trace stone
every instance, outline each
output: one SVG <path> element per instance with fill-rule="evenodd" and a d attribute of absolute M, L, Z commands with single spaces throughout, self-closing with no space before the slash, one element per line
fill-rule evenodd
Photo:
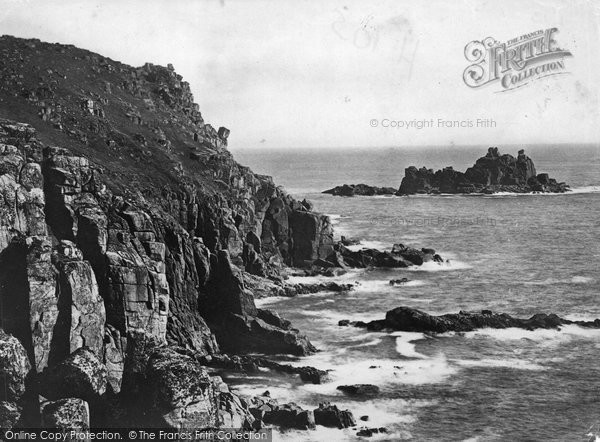
<path fill-rule="evenodd" d="M 105 393 L 107 386 L 107 375 L 106 368 L 93 351 L 86 347 L 82 347 L 77 350 L 61 363 L 46 369 L 42 374 L 40 378 L 39 387 L 42 395 L 51 400 L 67 398 L 77 398 L 85 400 L 91 403 L 95 402 Z"/>
<path fill-rule="evenodd" d="M 314 410 L 315 423 L 326 427 L 339 428 L 341 429 L 351 427 L 357 425 L 352 413 L 348 410 L 341 410 L 335 405 L 333 405 L 328 402 L 323 403 L 320 403 L 318 408 Z"/>
<path fill-rule="evenodd" d="M 0 328 L 0 384 L 3 388 L 0 388 L 0 401 L 18 402 L 25 393 L 26 379 L 31 369 L 32 368 L 26 351 L 18 339 L 6 333 Z"/>
<path fill-rule="evenodd" d="M 254 419 L 220 379 L 211 379 L 205 368 L 189 356 L 178 353 L 172 349 L 165 348 L 157 351 L 150 357 L 146 373 L 148 389 L 148 398 L 151 409 L 151 417 L 156 424 L 171 428 L 204 428 L 217 426 L 247 428 L 251 427 Z"/>
<path fill-rule="evenodd" d="M 497 147 L 490 147 L 486 155 L 478 159 L 472 167 L 463 172 L 455 171 L 450 166 L 437 171 L 423 167 L 419 169 L 413 166 L 406 168 L 404 177 L 396 195 L 455 193 L 482 193 L 487 194 L 499 192 L 527 193 L 533 191 L 557 193 L 562 193 L 568 191 L 569 187 L 563 183 L 557 183 L 554 179 L 549 179 L 547 174 L 536 175 L 536 170 L 532 160 L 525 153 L 523 149 L 519 150 L 516 158 L 508 154 L 501 155 Z"/>
<path fill-rule="evenodd" d="M 344 185 L 335 187 L 321 192 L 325 194 L 330 194 L 336 196 L 364 196 L 387 195 L 393 195 L 396 193 L 396 189 L 389 187 L 381 187 L 371 186 L 364 184 L 360 184 L 352 185 L 344 184 Z"/>
<path fill-rule="evenodd" d="M 337 387 L 337 390 L 339 390 L 350 396 L 375 396 L 379 394 L 380 390 L 378 386 L 370 384 L 354 384 L 352 385 L 342 385 Z"/>
<path fill-rule="evenodd" d="M 87 402 L 81 399 L 75 398 L 67 398 L 43 403 L 41 407 L 41 419 L 43 427 L 49 429 L 57 429 L 67 432 L 74 431 L 78 432 L 90 430 L 90 415 L 89 406 Z"/>
<path fill-rule="evenodd" d="M 435 316 L 410 307 L 398 307 L 387 312 L 385 319 L 372 321 L 368 323 L 360 322 L 350 322 L 349 324 L 375 331 L 386 329 L 399 331 L 444 333 L 449 332 L 465 332 L 483 328 L 494 328 L 499 329 L 515 327 L 528 330 L 543 329 L 556 329 L 563 325 L 575 324 L 586 328 L 600 328 L 600 318 L 593 321 L 573 321 L 561 318 L 554 314 L 537 314 L 528 319 L 516 318 L 504 313 L 500 314 L 485 309 L 480 312 L 463 312 Z"/>
<path fill-rule="evenodd" d="M 18 423 L 21 417 L 22 411 L 20 407 L 14 402 L 0 401 L 0 428 L 3 430 L 9 430 L 15 427 Z"/>
<path fill-rule="evenodd" d="M 293 403 L 287 403 L 289 404 L 278 405 L 269 411 L 265 411 L 262 420 L 267 424 L 271 424 L 290 429 L 297 429 L 302 430 L 315 429 L 316 425 L 315 422 L 314 413 L 310 410 L 305 410 Z"/>

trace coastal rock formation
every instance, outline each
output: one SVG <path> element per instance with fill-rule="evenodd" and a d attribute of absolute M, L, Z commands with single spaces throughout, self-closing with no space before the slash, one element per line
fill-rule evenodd
<path fill-rule="evenodd" d="M 356 421 L 352 413 L 348 410 L 341 410 L 335 405 L 326 402 L 319 404 L 318 408 L 314 410 L 315 423 L 326 427 L 343 428 L 351 427 L 356 425 Z"/>
<path fill-rule="evenodd" d="M 150 416 L 172 427 L 183 423 L 224 427 L 247 427 L 255 424 L 244 404 L 219 379 L 209 376 L 196 359 L 220 354 L 221 350 L 239 353 L 253 352 L 304 355 L 317 351 L 308 338 L 274 312 L 256 308 L 252 287 L 282 279 L 288 265 L 310 269 L 315 261 L 325 259 L 335 251 L 330 219 L 314 211 L 310 201 L 296 201 L 270 179 L 238 164 L 226 147 L 231 132 L 222 126 L 218 130 L 205 123 L 186 83 L 172 68 L 148 64 L 135 68 L 75 47 L 4 36 L 0 40 L 0 182 L 0 375 L 8 387 L 0 401 L 1 426 L 39 426 L 41 417 L 50 425 L 73 428 L 106 424 L 133 425 Z M 315 382 L 325 378 L 324 372 L 283 368 Z M 148 416 L 140 415 L 139 398 L 148 398 Z M 178 370 L 188 385 L 171 377 Z M 298 293 L 311 288 L 289 288 Z M 260 366 L 270 366 L 266 358 Z"/>
<path fill-rule="evenodd" d="M 439 194 L 464 194 L 481 193 L 490 194 L 500 192 L 523 193 L 537 192 L 544 193 L 563 193 L 571 190 L 565 182 L 558 182 L 546 173 L 537 173 L 533 161 L 525 153 L 523 149 L 519 150 L 516 158 L 509 154 L 500 154 L 498 147 L 489 147 L 486 155 L 478 159 L 475 164 L 464 172 L 456 171 L 450 166 L 436 171 L 425 167 L 419 168 L 412 166 L 405 169 L 405 173 L 398 191 L 388 187 L 375 187 L 364 184 L 352 185 L 345 184 L 321 192 L 337 196 L 348 196 L 361 195 L 365 196 L 384 195 Z"/>
<path fill-rule="evenodd" d="M 393 244 L 391 251 L 381 251 L 377 249 L 365 248 L 354 251 L 340 243 L 335 246 L 335 251 L 324 260 L 320 260 L 314 263 L 324 267 L 341 268 L 345 268 L 349 267 L 356 268 L 377 267 L 388 268 L 407 268 L 415 265 L 419 266 L 427 262 L 435 262 L 439 264 L 444 262 L 443 258 L 432 249 L 428 248 L 417 249 L 401 244 Z"/>
<path fill-rule="evenodd" d="M 334 196 L 364 196 L 387 195 L 393 195 L 396 193 L 396 189 L 389 187 L 382 187 L 370 186 L 365 184 L 361 184 L 353 185 L 343 184 L 345 185 L 335 187 L 331 189 L 326 190 L 321 193 L 326 194 L 330 194 Z"/>
<path fill-rule="evenodd" d="M 354 384 L 352 385 L 342 385 L 337 387 L 337 389 L 345 393 L 350 396 L 375 396 L 379 394 L 380 390 L 376 385 L 368 384 Z"/>
<path fill-rule="evenodd" d="M 90 429 L 90 415 L 88 403 L 84 400 L 72 398 L 68 398 L 42 404 L 42 410 L 41 423 L 43 427 L 51 429 L 59 429 L 67 432 L 74 431 L 85 431 Z"/>
<path fill-rule="evenodd" d="M 178 354 L 175 350 L 166 348 L 157 351 L 150 357 L 146 374 L 149 389 L 145 393 L 149 405 L 146 424 L 160 425 L 169 428 L 211 428 L 218 427 L 251 429 L 255 419 L 220 379 L 211 378 L 204 367 L 188 355 Z"/>
<path fill-rule="evenodd" d="M 583 327 L 600 328 L 600 318 L 593 321 L 573 321 L 562 318 L 554 314 L 537 314 L 528 319 L 516 318 L 504 313 L 494 313 L 488 309 L 480 312 L 466 312 L 462 311 L 456 314 L 448 314 L 437 316 L 431 315 L 419 310 L 408 307 L 399 307 L 387 312 L 385 319 L 371 321 L 367 323 L 361 321 L 353 322 L 345 320 L 340 321 L 339 325 L 345 326 L 351 325 L 373 331 L 390 330 L 412 332 L 431 332 L 435 333 L 458 332 L 467 332 L 482 328 L 494 328 L 498 329 L 509 328 L 520 328 L 528 330 L 543 329 L 556 329 L 563 325 L 574 324 Z"/>
<path fill-rule="evenodd" d="M 289 364 L 283 364 L 275 362 L 263 357 L 250 355 L 234 355 L 220 354 L 218 355 L 203 356 L 198 359 L 203 366 L 240 371 L 246 373 L 260 373 L 267 369 L 277 372 L 294 375 L 298 375 L 302 381 L 314 384 L 321 384 L 330 381 L 329 372 L 308 366 L 293 366 Z"/>
<path fill-rule="evenodd" d="M 447 167 L 437 171 L 425 168 L 418 169 L 412 166 L 405 169 L 405 174 L 397 194 L 399 195 L 445 193 L 451 194 L 460 193 L 485 193 L 508 192 L 518 193 L 541 192 L 562 193 L 568 191 L 569 187 L 564 183 L 559 183 L 544 173 L 537 174 L 533 161 L 525 154 L 524 150 L 520 150 L 516 158 L 509 154 L 500 154 L 497 147 L 490 147 L 486 155 L 478 159 L 475 164 L 464 172 L 455 171 L 452 167 Z"/>

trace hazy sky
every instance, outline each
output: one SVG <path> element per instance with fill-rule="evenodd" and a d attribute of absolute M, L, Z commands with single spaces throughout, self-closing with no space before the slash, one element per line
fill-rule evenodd
<path fill-rule="evenodd" d="M 600 1 L 538 0 L 354 1 L 160 0 L 77 1 L 73 0 L 0 0 L 0 33 L 77 45 L 132 65 L 140 65 L 147 61 L 159 64 L 172 63 L 190 84 L 206 121 L 217 127 L 223 125 L 231 128 L 231 148 L 280 147 L 391 146 L 469 144 L 493 145 L 531 143 L 599 142 L 600 44 Z M 469 65 L 464 55 L 465 44 L 491 36 L 502 42 L 531 32 L 557 26 L 557 43 L 574 54 L 564 62 L 570 74 L 547 77 L 510 92 L 499 93 L 500 84 L 471 90 L 463 81 L 463 70 Z M 382 120 L 475 120 L 495 119 L 496 128 L 381 128 Z M 378 127 L 371 127 L 371 120 L 377 120 Z"/>

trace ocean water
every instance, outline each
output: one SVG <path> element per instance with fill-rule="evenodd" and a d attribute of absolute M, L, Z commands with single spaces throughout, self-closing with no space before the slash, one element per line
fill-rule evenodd
<path fill-rule="evenodd" d="M 310 407 L 327 400 L 354 411 L 355 417 L 370 416 L 367 422 L 358 421 L 359 426 L 388 427 L 389 433 L 371 440 L 463 441 L 586 441 L 600 433 L 600 331 L 567 326 L 559 330 L 480 330 L 465 334 L 377 333 L 336 325 L 340 319 L 363 320 L 382 318 L 387 310 L 400 306 L 410 306 L 434 314 L 486 308 L 526 318 L 538 312 L 553 313 L 572 319 L 600 319 L 600 146 L 526 146 L 526 152 L 533 158 L 537 169 L 571 185 L 575 191 L 564 195 L 429 196 L 340 198 L 321 194 L 322 190 L 345 183 L 364 183 L 398 187 L 405 167 L 426 165 L 435 168 L 451 165 L 462 171 L 486 152 L 486 148 L 452 146 L 447 148 L 298 151 L 233 151 L 236 158 L 256 172 L 269 174 L 295 196 L 312 200 L 316 210 L 331 215 L 337 234 L 360 238 L 364 245 L 386 248 L 398 242 L 417 247 L 432 247 L 450 262 L 444 265 L 428 264 L 414 270 L 356 270 L 339 278 L 360 284 L 348 294 L 321 293 L 289 299 L 269 298 L 258 304 L 276 310 L 305 332 L 321 351 L 315 355 L 302 358 L 281 357 L 295 364 L 330 369 L 333 382 L 322 385 L 307 385 L 271 373 L 251 377 L 239 376 L 229 379 L 241 393 L 271 392 L 272 397 Z M 356 431 L 319 428 L 313 432 L 287 432 L 280 440 L 357 440 Z M 369 383 L 380 386 L 382 394 L 371 399 L 350 398 L 335 389 L 338 384 Z M 390 287 L 387 281 L 402 277 L 411 279 L 406 286 Z M 500 146 L 501 151 L 516 154 L 517 146 Z"/>

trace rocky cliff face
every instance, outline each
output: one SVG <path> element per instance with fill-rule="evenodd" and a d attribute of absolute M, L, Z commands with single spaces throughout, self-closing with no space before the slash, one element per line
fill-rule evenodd
<path fill-rule="evenodd" d="M 476 161 L 475 165 L 464 172 L 455 171 L 451 166 L 434 172 L 433 169 L 410 167 L 405 170 L 405 175 L 398 191 L 398 195 L 437 193 L 479 193 L 512 192 L 516 193 L 543 192 L 561 193 L 570 190 L 565 183 L 559 183 L 544 173 L 536 174 L 536 170 L 532 160 L 525 154 L 524 150 L 520 150 L 516 158 L 508 154 L 501 155 L 496 147 L 490 147 L 487 154 Z"/>
<path fill-rule="evenodd" d="M 204 121 L 186 83 L 171 67 L 147 65 L 137 69 L 77 48 L 6 37 L 0 38 L 0 313 L 4 334 L 0 335 L 0 375 L 10 378 L 13 393 L 3 398 L 0 427 L 60 421 L 73 410 L 84 410 L 93 424 L 104 421 L 110 408 L 123 410 L 147 378 L 177 391 L 146 392 L 157 406 L 151 411 L 169 426 L 187 413 L 187 402 L 174 400 L 202 391 L 207 423 L 251 425 L 253 420 L 238 402 L 190 360 L 164 352 L 166 343 L 202 356 L 221 351 L 306 354 L 316 350 L 304 335 L 259 313 L 242 271 L 277 281 L 284 265 L 306 266 L 333 253 L 332 228 L 328 218 L 312 211 L 309 203 L 294 200 L 268 178 L 236 163 L 226 148 L 229 131 L 222 126 L 218 131 Z M 66 393 L 57 388 L 43 397 L 54 403 L 38 402 L 39 385 L 46 378 L 48 386 L 74 382 L 82 388 Z M 167 372 L 177 369 L 196 380 L 194 386 L 175 385 Z M 235 416 L 218 415 L 218 401 L 226 401 Z M 131 422 L 145 417 L 122 412 Z M 117 401 L 123 407 L 107 407 L 109 401 Z"/>

